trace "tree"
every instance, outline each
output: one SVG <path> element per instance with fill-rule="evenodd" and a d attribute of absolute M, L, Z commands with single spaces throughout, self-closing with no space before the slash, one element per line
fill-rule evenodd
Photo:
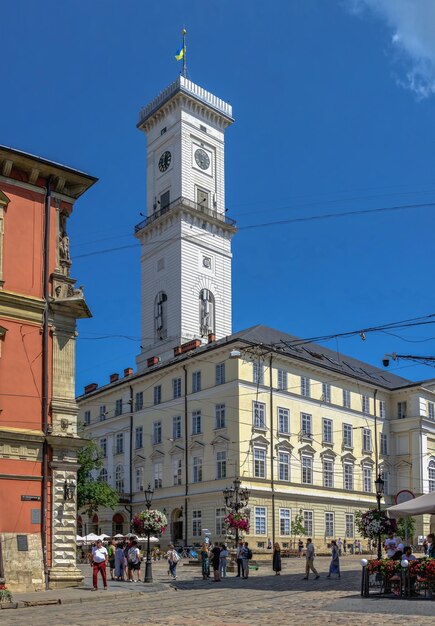
<path fill-rule="evenodd" d="M 401 537 L 403 542 L 407 541 L 408 543 L 412 543 L 413 538 L 415 533 L 415 520 L 412 516 L 407 518 L 399 518 L 397 522 L 397 534 Z"/>
<path fill-rule="evenodd" d="M 306 534 L 306 532 L 304 524 L 304 519 L 302 514 L 296 514 L 292 525 L 292 533 L 294 536 L 294 543 L 296 543 L 296 536 L 299 535 L 299 537 Z"/>
<path fill-rule="evenodd" d="M 116 491 L 105 482 L 93 479 L 91 471 L 100 469 L 103 465 L 101 450 L 93 441 L 89 440 L 84 447 L 79 450 L 78 455 L 78 462 L 80 465 L 77 476 L 77 506 L 79 510 L 91 516 L 102 506 L 114 509 L 118 503 L 118 495 Z"/>

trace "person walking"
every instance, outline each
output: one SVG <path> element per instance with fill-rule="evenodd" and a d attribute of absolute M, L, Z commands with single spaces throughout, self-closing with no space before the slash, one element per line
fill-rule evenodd
<path fill-rule="evenodd" d="M 115 563 L 115 548 L 114 543 L 112 539 L 110 539 L 107 546 L 108 556 L 109 566 L 110 570 L 111 580 L 115 579 L 114 575 Z"/>
<path fill-rule="evenodd" d="M 108 553 L 106 548 L 102 544 L 102 540 L 97 540 L 96 545 L 92 549 L 92 556 L 93 578 L 93 589 L 95 592 L 98 588 L 98 573 L 101 572 L 103 583 L 104 589 L 107 590 L 107 582 L 106 569 L 108 561 Z"/>
<path fill-rule="evenodd" d="M 118 542 L 115 552 L 115 574 L 116 580 L 120 581 L 124 581 L 125 558 L 123 546 L 122 542 Z"/>
<path fill-rule="evenodd" d="M 225 544 L 221 544 L 220 559 L 219 568 L 219 572 L 220 578 L 226 578 L 228 552 L 227 547 Z"/>
<path fill-rule="evenodd" d="M 176 569 L 178 561 L 179 561 L 180 557 L 176 551 L 173 544 L 169 544 L 168 548 L 167 557 L 168 565 L 170 574 L 172 575 L 172 578 L 176 580 L 177 577 L 176 573 Z"/>
<path fill-rule="evenodd" d="M 241 554 L 244 546 L 243 541 L 240 541 L 237 547 L 236 560 L 237 558 L 237 573 L 236 577 L 240 577 L 243 576 L 243 563 Z"/>
<path fill-rule="evenodd" d="M 128 550 L 127 556 L 128 574 L 128 578 L 129 582 L 141 582 L 140 556 L 140 551 L 137 545 L 137 541 L 133 540 Z M 136 572 L 136 581 L 134 578 L 134 572 Z"/>
<path fill-rule="evenodd" d="M 331 578 L 331 574 L 338 574 L 338 578 L 341 578 L 340 570 L 340 566 L 339 562 L 340 552 L 336 541 L 332 539 L 331 544 L 331 561 L 327 578 Z"/>
<path fill-rule="evenodd" d="M 274 545 L 273 556 L 273 571 L 274 569 L 276 575 L 280 575 L 282 567 L 281 554 L 280 544 L 277 541 Z"/>
<path fill-rule="evenodd" d="M 320 577 L 317 571 L 314 566 L 315 550 L 311 538 L 307 538 L 306 549 L 306 574 L 303 580 L 309 580 L 309 575 L 311 569 L 315 575 L 315 579 L 318 579 Z"/>
<path fill-rule="evenodd" d="M 217 540 L 214 544 L 214 546 L 211 551 L 211 556 L 214 578 L 214 582 L 220 582 L 220 576 L 219 572 L 220 566 L 220 554 L 221 550 L 218 543 Z"/>
<path fill-rule="evenodd" d="M 209 554 L 208 547 L 206 543 L 202 543 L 201 553 L 202 575 L 204 580 L 208 579 L 210 576 L 210 567 Z"/>

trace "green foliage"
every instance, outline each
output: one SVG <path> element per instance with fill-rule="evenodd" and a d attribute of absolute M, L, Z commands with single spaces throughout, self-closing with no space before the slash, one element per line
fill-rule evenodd
<path fill-rule="evenodd" d="M 407 535 L 409 543 L 412 543 L 413 538 L 415 534 L 415 520 L 412 516 L 407 518 L 399 518 L 397 522 L 397 533 L 405 543 L 406 535 Z"/>
<path fill-rule="evenodd" d="M 299 537 L 306 534 L 306 532 L 303 521 L 303 515 L 300 515 L 296 514 L 292 525 L 292 532 L 295 536 L 299 535 Z"/>
<path fill-rule="evenodd" d="M 77 502 L 78 510 L 91 516 L 96 512 L 100 506 L 107 507 L 113 509 L 118 505 L 118 495 L 116 491 L 106 483 L 93 479 L 91 474 L 92 470 L 99 470 L 103 465 L 101 451 L 94 441 L 89 440 L 83 448 L 81 448 L 78 454 L 78 461 L 80 465 L 77 476 Z"/>

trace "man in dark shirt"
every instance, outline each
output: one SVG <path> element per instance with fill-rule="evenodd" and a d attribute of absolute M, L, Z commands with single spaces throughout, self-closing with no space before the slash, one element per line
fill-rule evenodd
<path fill-rule="evenodd" d="M 219 546 L 219 543 L 216 541 L 212 550 L 211 549 L 212 557 L 212 562 L 214 577 L 214 582 L 220 582 L 219 568 L 220 558 L 220 552 L 221 550 Z"/>

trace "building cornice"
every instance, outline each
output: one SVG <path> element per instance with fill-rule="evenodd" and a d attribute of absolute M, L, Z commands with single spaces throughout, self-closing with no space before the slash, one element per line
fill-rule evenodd
<path fill-rule="evenodd" d="M 41 325 L 45 306 L 45 302 L 41 299 L 23 295 L 3 290 L 0 290 L 0 316 L 3 318 L 8 318 L 14 320 L 30 322 Z"/>

